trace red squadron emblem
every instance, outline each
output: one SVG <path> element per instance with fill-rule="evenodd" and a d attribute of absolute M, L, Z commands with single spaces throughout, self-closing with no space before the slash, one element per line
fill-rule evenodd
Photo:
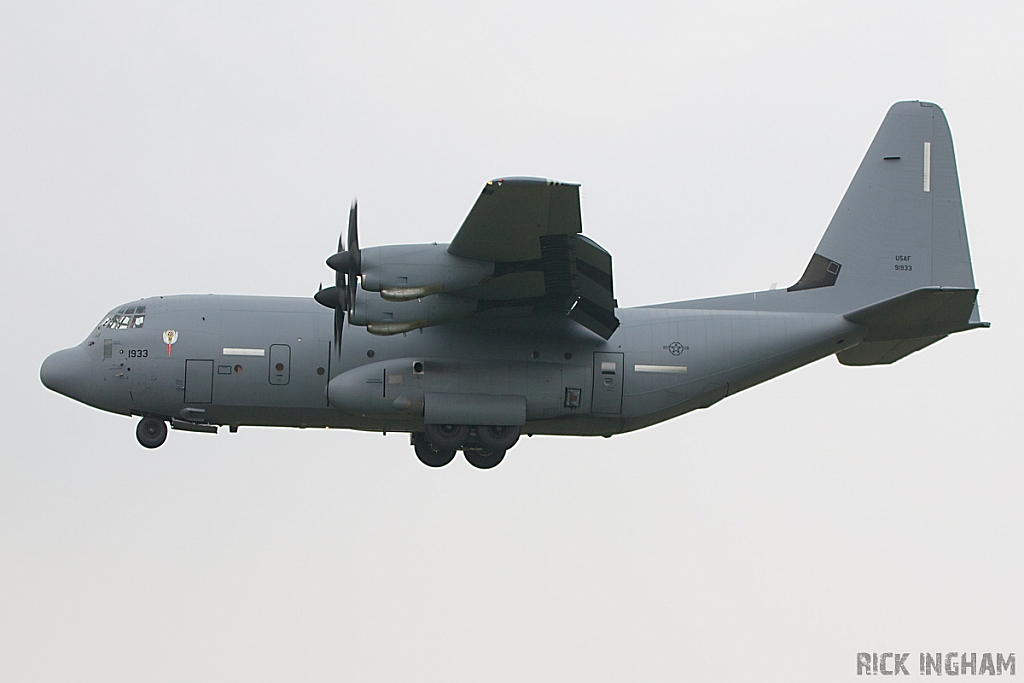
<path fill-rule="evenodd" d="M 163 332 L 163 340 L 167 347 L 167 353 L 169 357 L 171 356 L 172 346 L 176 342 L 178 337 L 178 333 L 174 330 L 167 330 Z"/>

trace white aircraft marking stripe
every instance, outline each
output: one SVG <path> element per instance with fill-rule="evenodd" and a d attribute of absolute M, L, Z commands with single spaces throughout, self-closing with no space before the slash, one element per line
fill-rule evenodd
<path fill-rule="evenodd" d="M 688 371 L 686 366 L 649 365 L 637 364 L 633 366 L 635 372 L 648 373 L 665 373 L 684 374 Z"/>
<path fill-rule="evenodd" d="M 924 192 L 930 192 L 930 142 L 924 142 L 923 182 L 923 188 Z"/>
<path fill-rule="evenodd" d="M 223 350 L 223 356 L 256 356 L 261 357 L 265 355 L 265 349 L 259 348 L 235 348 L 225 347 Z"/>

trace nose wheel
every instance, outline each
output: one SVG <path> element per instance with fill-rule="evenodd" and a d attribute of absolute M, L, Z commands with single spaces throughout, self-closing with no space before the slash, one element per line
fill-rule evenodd
<path fill-rule="evenodd" d="M 142 446 L 149 449 L 153 449 L 162 445 L 166 439 L 167 435 L 167 426 L 165 421 L 155 417 L 149 416 L 143 418 L 139 423 L 136 430 L 136 435 L 139 442 Z"/>

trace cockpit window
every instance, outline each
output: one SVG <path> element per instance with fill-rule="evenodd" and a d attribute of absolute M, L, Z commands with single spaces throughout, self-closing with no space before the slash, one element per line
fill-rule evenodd
<path fill-rule="evenodd" d="M 140 329 L 144 326 L 146 306 L 129 306 L 121 309 L 116 312 L 109 315 L 99 324 L 98 329 L 112 329 L 116 330 L 131 329 Z"/>

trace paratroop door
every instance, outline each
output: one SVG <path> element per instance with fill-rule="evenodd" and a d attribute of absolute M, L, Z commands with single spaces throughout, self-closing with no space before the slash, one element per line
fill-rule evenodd
<path fill-rule="evenodd" d="M 595 352 L 593 371 L 594 376 L 593 387 L 592 414 L 617 414 L 621 413 L 623 362 L 623 353 L 617 353 Z"/>
<path fill-rule="evenodd" d="M 276 344 L 270 346 L 270 366 L 269 383 L 275 385 L 285 385 L 289 383 L 290 379 L 290 345 Z"/>

